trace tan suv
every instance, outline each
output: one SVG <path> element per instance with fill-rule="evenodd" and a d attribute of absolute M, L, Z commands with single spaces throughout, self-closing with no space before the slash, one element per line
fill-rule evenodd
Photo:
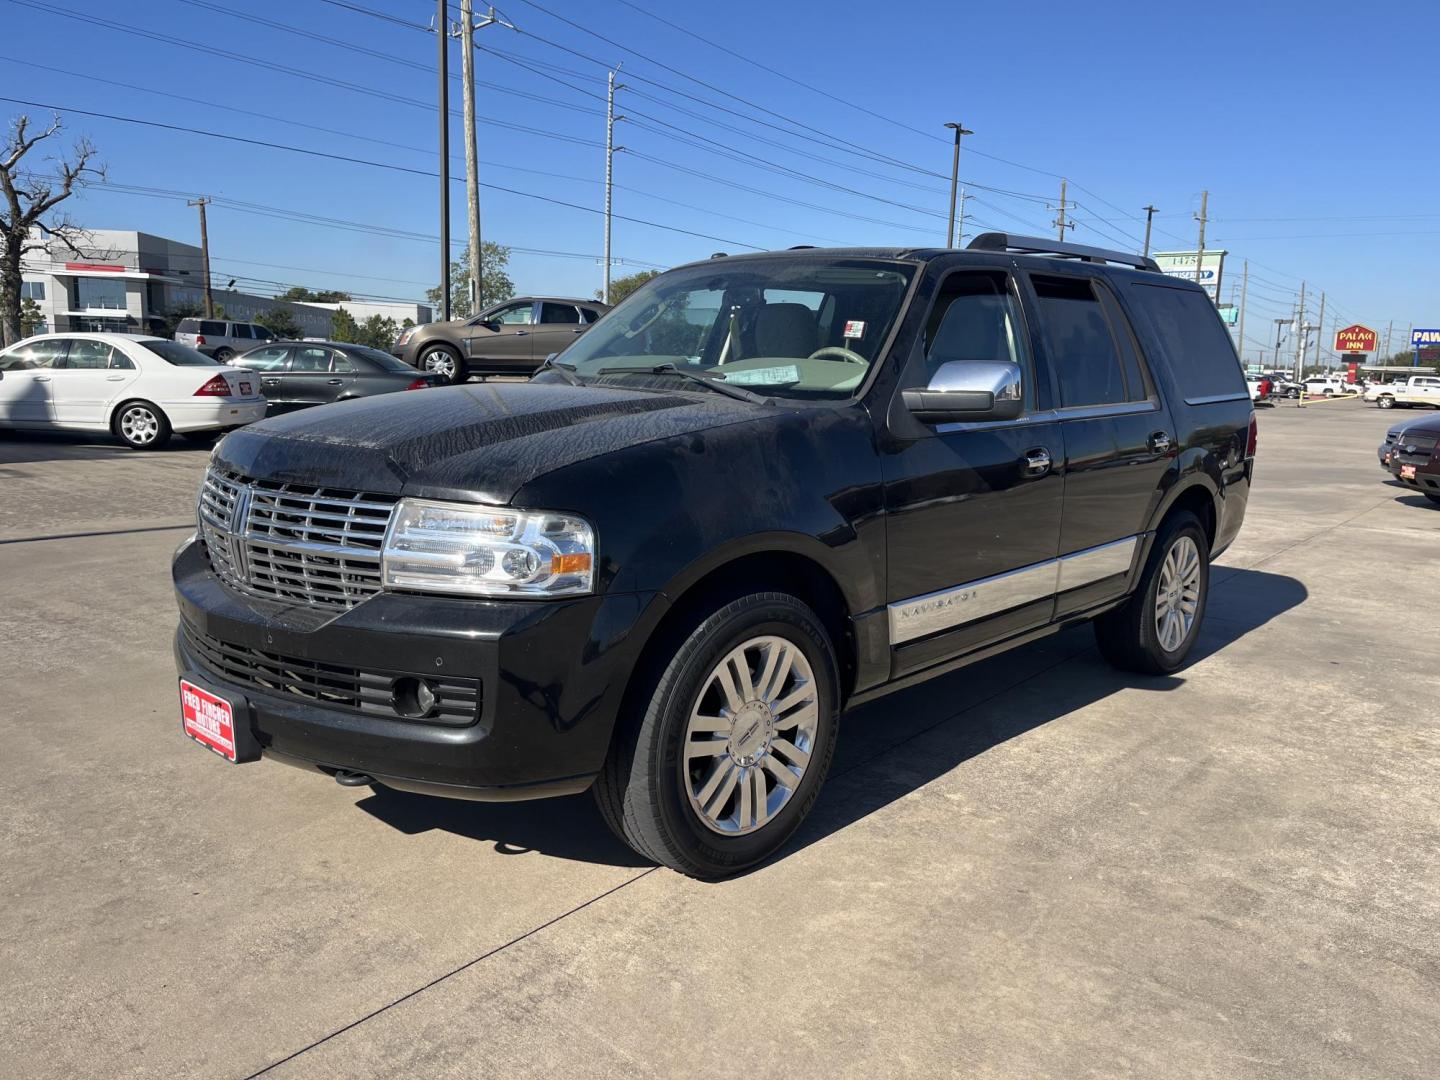
<path fill-rule="evenodd" d="M 547 357 L 564 349 L 609 310 L 608 305 L 594 300 L 546 297 L 525 297 L 506 300 L 465 321 L 431 322 L 404 331 L 390 352 L 420 370 L 443 376 L 453 383 L 463 382 L 472 374 L 531 374 Z"/>

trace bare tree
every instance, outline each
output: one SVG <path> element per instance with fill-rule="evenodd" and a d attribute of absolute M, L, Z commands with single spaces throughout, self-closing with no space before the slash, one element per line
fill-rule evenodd
<path fill-rule="evenodd" d="M 83 137 L 74 144 L 69 160 L 50 157 L 42 159 L 48 170 L 44 173 L 22 168 L 22 160 L 40 143 L 58 134 L 63 124 L 57 114 L 46 128 L 33 134 L 29 117 L 22 115 L 12 122 L 6 141 L 0 149 L 0 193 L 5 200 L 0 212 L 0 341 L 7 345 L 21 338 L 21 260 L 27 252 L 47 249 L 49 241 L 58 241 L 77 255 L 84 255 L 76 242 L 86 234 L 65 215 L 51 213 L 90 178 L 103 179 L 103 168 L 92 164 L 97 150 Z"/>

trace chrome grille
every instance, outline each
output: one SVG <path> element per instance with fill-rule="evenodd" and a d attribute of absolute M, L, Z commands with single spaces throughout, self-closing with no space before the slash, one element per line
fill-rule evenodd
<path fill-rule="evenodd" d="M 256 596 L 322 607 L 351 607 L 380 590 L 380 554 L 396 497 L 328 487 L 255 480 L 212 466 L 207 472 L 199 496 L 200 533 L 215 573 L 231 586 Z"/>

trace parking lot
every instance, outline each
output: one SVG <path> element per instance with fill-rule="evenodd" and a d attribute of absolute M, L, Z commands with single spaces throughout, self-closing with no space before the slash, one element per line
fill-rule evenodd
<path fill-rule="evenodd" d="M 457 803 L 338 785 L 274 763 L 232 768 L 180 736 L 170 640 L 176 618 L 166 565 L 188 530 L 207 451 L 182 444 L 148 455 L 78 438 L 0 434 L 0 757 L 0 936 L 4 941 L 0 1074 L 15 1076 L 697 1075 L 1055 1077 L 1425 1077 L 1440 1058 L 1440 684 L 1431 611 L 1440 579 L 1440 509 L 1384 479 L 1374 448 L 1396 416 L 1350 401 L 1262 410 L 1255 487 L 1243 533 L 1220 561 L 1197 659 L 1174 678 L 1123 677 L 1098 658 L 1087 630 L 1070 631 L 877 702 L 847 717 L 831 778 L 812 817 L 778 859 L 733 881 L 707 885 L 647 866 L 609 836 L 586 798 L 513 805 Z"/>

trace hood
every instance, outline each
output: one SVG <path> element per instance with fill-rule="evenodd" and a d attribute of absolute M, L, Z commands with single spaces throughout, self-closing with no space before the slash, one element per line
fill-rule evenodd
<path fill-rule="evenodd" d="M 638 444 L 747 420 L 772 409 L 708 393 L 660 392 L 599 386 L 572 387 L 561 382 L 474 384 L 358 399 L 270 418 L 226 435 L 216 450 L 216 461 L 235 471 L 259 479 L 391 494 L 446 495 L 464 493 L 481 501 L 504 505 L 526 483 L 554 469 Z"/>
<path fill-rule="evenodd" d="M 1423 435 L 1431 437 L 1440 436 L 1440 416 L 1432 416 L 1430 417 L 1404 421 L 1396 424 L 1389 431 L 1409 435 Z"/>

